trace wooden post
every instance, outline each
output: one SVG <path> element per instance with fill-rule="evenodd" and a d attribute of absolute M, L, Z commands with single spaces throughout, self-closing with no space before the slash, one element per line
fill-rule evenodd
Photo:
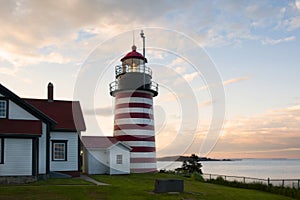
<path fill-rule="evenodd" d="M 282 187 L 284 187 L 284 178 L 282 181 Z"/>
<path fill-rule="evenodd" d="M 298 178 L 298 189 L 300 189 L 300 180 Z"/>
<path fill-rule="evenodd" d="M 245 177 L 243 177 L 243 181 L 245 185 Z"/>
<path fill-rule="evenodd" d="M 270 183 L 270 178 L 268 178 L 267 182 L 268 180 L 267 184 L 269 187 Z"/>
<path fill-rule="evenodd" d="M 211 181 L 211 174 L 209 174 L 210 179 Z M 298 186 L 299 186 L 299 182 L 298 181 Z M 299 188 L 299 187 L 298 187 L 298 188 Z"/>

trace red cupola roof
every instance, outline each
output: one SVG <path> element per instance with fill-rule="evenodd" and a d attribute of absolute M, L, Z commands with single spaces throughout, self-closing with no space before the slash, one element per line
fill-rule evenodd
<path fill-rule="evenodd" d="M 140 59 L 145 61 L 146 64 L 147 62 L 147 60 L 143 55 L 136 51 L 136 47 L 137 48 L 134 44 L 132 47 L 132 51 L 126 54 L 121 60 L 121 62 L 122 62 L 128 59 L 133 58 Z"/>

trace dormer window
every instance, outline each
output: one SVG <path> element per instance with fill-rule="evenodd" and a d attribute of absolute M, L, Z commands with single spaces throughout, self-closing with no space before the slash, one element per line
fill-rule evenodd
<path fill-rule="evenodd" d="M 0 99 L 0 118 L 7 118 L 7 100 Z"/>

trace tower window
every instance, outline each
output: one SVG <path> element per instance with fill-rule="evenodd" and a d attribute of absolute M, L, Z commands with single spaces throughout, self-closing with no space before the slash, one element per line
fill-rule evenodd
<path fill-rule="evenodd" d="M 116 164 L 122 164 L 123 162 L 123 156 L 121 155 L 116 155 Z"/>
<path fill-rule="evenodd" d="M 7 116 L 7 100 L 0 99 L 0 118 L 6 118 Z"/>

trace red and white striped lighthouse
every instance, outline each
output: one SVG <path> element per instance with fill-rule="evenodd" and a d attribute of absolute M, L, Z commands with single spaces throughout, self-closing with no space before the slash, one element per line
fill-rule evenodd
<path fill-rule="evenodd" d="M 158 92 L 158 84 L 152 81 L 152 72 L 150 68 L 146 66 L 147 60 L 145 57 L 145 46 L 144 48 L 143 55 L 136 51 L 136 46 L 132 45 L 132 51 L 125 55 L 121 60 L 121 65 L 115 66 L 115 74 L 116 80 L 110 84 L 110 93 L 115 99 L 114 122 L 114 136 L 119 140 L 127 144 L 132 148 L 130 161 L 130 169 L 131 173 L 135 173 L 152 172 L 156 171 L 156 157 L 155 136 L 153 112 L 153 97 L 157 96 Z M 145 37 L 141 31 L 141 35 L 144 41 Z"/>

